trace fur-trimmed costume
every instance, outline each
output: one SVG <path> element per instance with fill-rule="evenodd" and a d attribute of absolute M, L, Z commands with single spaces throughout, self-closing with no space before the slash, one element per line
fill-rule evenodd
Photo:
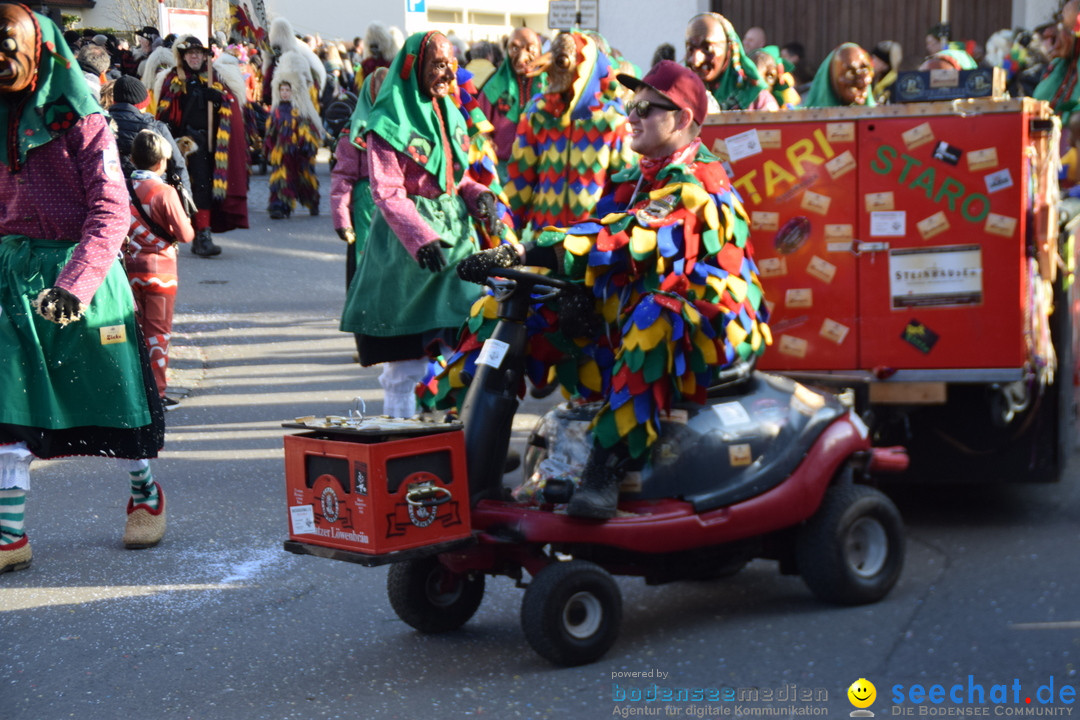
<path fill-rule="evenodd" d="M 359 66 L 355 71 L 354 84 L 358 89 L 366 79 L 379 67 L 389 67 L 394 57 L 400 49 L 400 43 L 396 41 L 388 28 L 380 22 L 371 22 L 365 32 L 363 58 Z"/>
<path fill-rule="evenodd" d="M 697 141 L 661 161 L 646 161 L 613 177 L 614 187 L 597 205 L 597 219 L 540 234 L 539 246 L 560 246 L 566 251 L 561 270 L 588 289 L 596 316 L 592 334 L 570 334 L 560 320 L 559 301 L 537 305 L 529 319 L 528 376 L 538 387 L 557 379 L 568 396 L 586 401 L 606 400 L 592 427 L 597 443 L 609 448 L 624 441 L 633 457 L 642 457 L 658 435 L 660 414 L 682 400 L 703 402 L 716 371 L 739 359 L 760 354 L 771 340 L 763 294 L 749 240 L 749 219 L 719 160 Z M 476 356 L 496 325 L 494 298 L 488 295 L 475 304 L 458 347 L 442 373 L 428 382 L 423 398 L 429 406 L 448 407 L 458 404 L 465 377 L 474 375 Z"/>
<path fill-rule="evenodd" d="M 607 178 L 632 163 L 634 155 L 629 147 L 627 118 L 622 102 L 617 96 L 615 74 L 608 58 L 587 35 L 571 32 L 577 51 L 577 62 L 570 101 L 566 102 L 560 93 L 537 95 L 527 105 L 519 121 L 516 137 L 507 167 L 508 179 L 505 189 L 519 234 L 528 238 L 528 231 L 536 232 L 549 225 L 565 226 L 589 217 L 601 195 Z"/>
<path fill-rule="evenodd" d="M 318 179 L 315 174 L 316 155 L 322 140 L 321 123 L 310 98 L 306 61 L 298 53 L 286 52 L 279 59 L 274 79 L 272 108 L 266 122 L 264 146 L 271 170 L 269 181 L 269 207 L 272 217 L 288 216 L 297 204 L 307 207 L 313 215 L 318 214 L 320 200 Z M 281 83 L 288 83 L 292 91 L 291 101 L 282 101 L 280 94 Z"/>
<path fill-rule="evenodd" d="M 312 94 L 312 103 L 318 108 L 319 98 L 327 81 L 326 69 L 322 62 L 310 47 L 297 38 L 289 21 L 285 18 L 279 17 L 272 20 L 268 34 L 268 41 L 271 51 L 264 57 L 262 71 L 262 96 L 264 103 L 272 97 L 276 68 L 280 58 L 287 52 L 296 52 L 305 60 L 308 67 L 310 81 L 308 85 Z"/>
<path fill-rule="evenodd" d="M 224 79 L 230 76 L 215 69 L 213 81 L 208 88 L 205 64 L 201 72 L 193 73 L 188 70 L 181 57 L 183 43 L 174 44 L 175 65 L 164 77 L 156 112 L 157 118 L 168 124 L 175 138 L 191 137 L 198 148 L 187 157 L 194 201 L 200 212 L 196 219 L 196 231 L 209 227 L 214 232 L 225 232 L 232 229 L 249 227 L 247 210 L 248 152 L 243 112 L 235 92 Z M 208 127 L 210 105 L 214 106 L 213 127 Z M 239 92 L 243 93 L 241 79 Z"/>

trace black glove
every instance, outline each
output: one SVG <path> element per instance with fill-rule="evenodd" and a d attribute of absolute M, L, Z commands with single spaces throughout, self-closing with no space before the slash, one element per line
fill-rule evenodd
<path fill-rule="evenodd" d="M 494 248 L 487 249 L 464 258 L 457 264 L 457 272 L 460 278 L 468 282 L 483 284 L 487 278 L 487 271 L 492 268 L 509 268 L 518 266 L 522 263 L 515 245 L 500 245 Z"/>
<path fill-rule="evenodd" d="M 216 107 L 220 107 L 224 100 L 224 96 L 222 92 L 210 87 L 206 87 L 204 91 L 207 101 L 212 103 Z"/>
<path fill-rule="evenodd" d="M 33 304 L 39 315 L 49 321 L 61 325 L 66 325 L 72 322 L 76 322 L 82 318 L 85 308 L 79 298 L 66 290 L 56 287 L 43 290 L 38 296 Z"/>
<path fill-rule="evenodd" d="M 446 265 L 446 259 L 440 247 L 439 241 L 434 241 L 420 247 L 416 253 L 416 259 L 418 264 L 422 269 L 426 269 L 433 273 L 439 273 Z"/>
<path fill-rule="evenodd" d="M 491 237 L 499 237 L 502 231 L 503 224 L 498 215 L 496 199 L 495 195 L 490 192 L 484 192 L 477 198 L 477 207 L 474 213 L 474 217 L 482 222 L 484 228 Z"/>
<path fill-rule="evenodd" d="M 595 313 L 595 298 L 591 290 L 582 286 L 578 286 L 575 290 L 562 292 L 558 299 L 559 306 L 558 313 L 558 329 L 570 337 L 593 337 L 599 334 L 601 330 L 601 318 Z"/>
<path fill-rule="evenodd" d="M 349 244 L 354 244 L 356 240 L 356 235 L 353 228 L 336 228 L 336 231 L 339 238 Z"/>

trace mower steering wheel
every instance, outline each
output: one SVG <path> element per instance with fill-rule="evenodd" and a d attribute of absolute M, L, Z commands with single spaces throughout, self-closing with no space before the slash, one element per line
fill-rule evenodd
<path fill-rule="evenodd" d="M 494 267 L 488 269 L 486 273 L 488 278 L 487 284 L 496 292 L 496 296 L 512 292 L 519 287 L 531 293 L 538 288 L 547 288 L 547 292 L 540 292 L 537 298 L 545 300 L 557 296 L 560 292 L 573 289 L 576 285 L 569 281 L 515 268 L 502 268 Z"/>

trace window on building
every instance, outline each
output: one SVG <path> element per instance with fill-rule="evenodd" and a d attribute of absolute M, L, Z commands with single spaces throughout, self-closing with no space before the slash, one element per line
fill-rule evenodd
<path fill-rule="evenodd" d="M 503 25 L 505 21 L 505 15 L 498 13 L 470 12 L 470 23 L 476 25 Z"/>
<path fill-rule="evenodd" d="M 462 23 L 462 14 L 460 11 L 428 9 L 427 12 L 427 19 L 429 23 L 450 24 L 458 24 Z"/>

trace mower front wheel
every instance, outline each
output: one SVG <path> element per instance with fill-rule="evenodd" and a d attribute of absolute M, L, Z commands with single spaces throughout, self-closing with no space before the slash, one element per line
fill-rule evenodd
<path fill-rule="evenodd" d="M 435 555 L 424 558 L 400 562 L 390 566 L 387 578 L 388 598 L 393 609 L 401 620 L 422 633 L 433 634 L 456 630 L 467 622 L 480 607 L 485 588 L 485 576 L 481 574 L 463 574 L 453 572 L 440 563 Z"/>
<path fill-rule="evenodd" d="M 904 562 L 905 538 L 902 521 L 898 510 L 889 498 L 877 489 L 855 484 L 838 484 L 828 489 L 818 510 L 801 529 L 796 550 L 797 566 L 806 584 L 819 599 L 839 604 L 852 605 L 875 602 L 886 596 L 899 578 Z"/>
<path fill-rule="evenodd" d="M 607 571 L 592 562 L 573 560 L 566 562 L 555 562 L 539 571 L 526 589 L 521 612 L 521 622 L 527 640 L 536 652 L 553 663 L 563 666 L 575 666 L 590 663 L 602 657 L 614 643 L 621 623 L 622 605 L 620 589 Z"/>

